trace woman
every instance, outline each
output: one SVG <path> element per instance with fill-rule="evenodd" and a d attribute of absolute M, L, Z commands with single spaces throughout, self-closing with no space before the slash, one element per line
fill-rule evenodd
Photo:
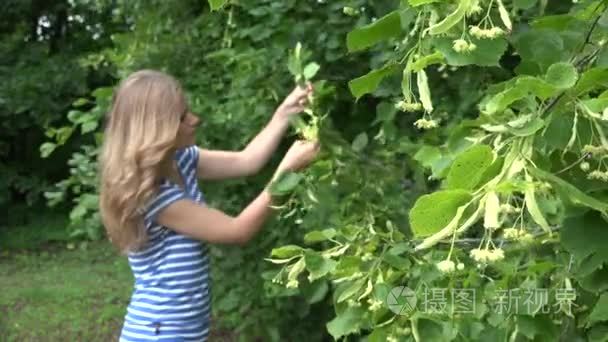
<path fill-rule="evenodd" d="M 289 116 L 301 112 L 312 87 L 294 89 L 277 109 L 269 123 L 242 151 L 236 152 L 206 150 L 195 145 L 195 132 L 201 120 L 189 111 L 181 86 L 173 77 L 159 71 L 143 70 L 134 73 L 122 82 L 116 91 L 107 119 L 100 161 L 101 183 L 100 209 L 102 220 L 111 241 L 121 252 L 127 255 L 135 280 L 134 288 L 119 341 L 206 341 L 209 329 L 210 304 L 209 261 L 206 243 L 245 244 L 259 231 L 271 212 L 272 197 L 266 188 L 238 215 L 233 217 L 205 205 L 203 197 L 198 188 L 197 179 L 224 179 L 250 175 L 260 170 L 270 158 L 287 128 Z M 317 143 L 297 141 L 291 147 L 278 166 L 275 177 L 284 172 L 298 170 L 308 165 L 318 153 L 319 147 Z"/>

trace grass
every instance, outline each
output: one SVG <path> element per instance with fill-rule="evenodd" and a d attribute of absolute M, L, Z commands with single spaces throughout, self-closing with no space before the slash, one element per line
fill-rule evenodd
<path fill-rule="evenodd" d="M 0 342 L 23 341 L 117 341 L 133 286 L 133 277 L 126 258 L 118 255 L 108 241 L 69 243 L 64 215 L 42 213 L 38 218 L 20 226 L 0 227 Z M 229 331 L 212 331 L 210 341 L 231 341 L 235 335 Z"/>
<path fill-rule="evenodd" d="M 26 251 L 4 253 L 0 260 L 0 340 L 5 341 L 111 341 L 117 339 L 129 299 L 133 280 L 129 267 L 125 259 L 116 254 L 106 242 L 88 243 L 86 249 L 67 250 L 63 245 L 52 247 L 48 246 L 41 252 Z"/>

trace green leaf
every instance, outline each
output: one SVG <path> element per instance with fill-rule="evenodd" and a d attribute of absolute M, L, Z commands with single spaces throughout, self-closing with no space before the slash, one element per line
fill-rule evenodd
<path fill-rule="evenodd" d="M 596 293 L 602 292 L 608 290 L 608 268 L 604 267 L 594 271 L 594 272 L 583 278 L 579 280 L 579 284 L 586 290 L 591 292 Z"/>
<path fill-rule="evenodd" d="M 492 163 L 494 159 L 494 153 L 491 147 L 484 145 L 475 145 L 459 154 L 454 161 L 451 166 L 447 176 L 447 189 L 456 189 L 473 190 L 479 185 L 479 182 L 488 168 Z"/>
<path fill-rule="evenodd" d="M 334 260 L 325 258 L 317 253 L 311 252 L 307 252 L 304 257 L 306 268 L 309 272 L 309 281 L 313 281 L 320 278 L 333 271 L 338 263 Z"/>
<path fill-rule="evenodd" d="M 595 254 L 604 255 L 607 257 L 604 244 L 608 236 L 607 222 L 596 212 L 590 212 L 581 217 L 572 217 L 568 218 L 563 222 L 561 231 L 560 240 L 564 249 L 573 255 L 580 262 Z"/>
<path fill-rule="evenodd" d="M 532 340 L 535 336 L 540 335 L 544 335 L 547 341 L 554 341 L 558 334 L 554 324 L 546 315 L 538 315 L 533 317 L 526 315 L 517 315 L 517 328 L 523 335 Z"/>
<path fill-rule="evenodd" d="M 408 0 L 409 4 L 413 7 L 415 7 L 431 3 L 439 2 L 442 0 Z"/>
<path fill-rule="evenodd" d="M 545 121 L 539 118 L 534 118 L 534 119 L 523 126 L 524 127 L 518 128 L 513 128 L 509 129 L 509 132 L 516 136 L 523 137 L 529 136 L 534 134 L 538 131 L 545 126 Z"/>
<path fill-rule="evenodd" d="M 443 63 L 445 60 L 444 56 L 438 51 L 437 51 L 432 54 L 425 56 L 422 57 L 416 60 L 416 62 L 412 63 L 410 67 L 411 71 L 417 72 L 425 68 L 430 65 Z"/>
<path fill-rule="evenodd" d="M 357 152 L 361 151 L 367 146 L 368 142 L 368 137 L 366 133 L 362 132 L 356 136 L 352 143 L 352 149 Z"/>
<path fill-rule="evenodd" d="M 564 149 L 568 144 L 568 142 L 572 134 L 573 120 L 573 113 L 569 112 L 564 112 L 556 111 L 551 114 L 549 123 L 544 133 L 544 138 L 548 145 L 555 149 Z"/>
<path fill-rule="evenodd" d="M 303 71 L 303 74 L 306 80 L 309 80 L 313 78 L 316 74 L 319 71 L 320 67 L 317 63 L 313 62 L 307 64 Z"/>
<path fill-rule="evenodd" d="M 227 0 L 209 0 L 209 5 L 210 3 L 211 10 L 217 10 L 223 7 L 227 2 Z"/>
<path fill-rule="evenodd" d="M 522 76 L 517 78 L 515 85 L 517 87 L 526 89 L 530 92 L 538 97 L 542 100 L 544 100 L 555 95 L 559 92 L 559 88 L 544 80 L 536 77 L 530 76 Z"/>
<path fill-rule="evenodd" d="M 608 88 L 608 69 L 604 68 L 593 68 L 586 71 L 581 75 L 580 79 L 576 85 L 575 89 L 575 93 L 579 95 L 588 92 L 597 88 Z"/>
<path fill-rule="evenodd" d="M 514 87 L 501 92 L 493 96 L 490 101 L 485 104 L 484 112 L 489 115 L 501 112 L 506 109 L 509 105 L 518 100 L 522 99 L 528 95 L 528 91 L 523 87 Z"/>
<path fill-rule="evenodd" d="M 432 169 L 432 175 L 438 178 L 447 168 L 452 160 L 448 156 L 443 156 L 440 149 L 436 147 L 424 145 L 418 150 L 414 156 L 414 159 L 421 163 L 424 167 Z"/>
<path fill-rule="evenodd" d="M 347 47 L 349 52 L 352 52 L 364 49 L 389 38 L 397 36 L 401 34 L 401 28 L 400 15 L 398 11 L 394 11 L 368 25 L 355 29 L 347 34 Z"/>
<path fill-rule="evenodd" d="M 385 253 L 382 258 L 382 261 L 386 262 L 389 265 L 393 267 L 398 270 L 404 271 L 408 269 L 411 265 L 411 262 L 406 258 L 390 253 Z"/>
<path fill-rule="evenodd" d="M 352 94 L 358 99 L 365 94 L 374 92 L 377 88 L 382 80 L 387 76 L 396 72 L 400 69 L 398 64 L 388 64 L 380 69 L 372 70 L 367 74 L 359 77 L 350 81 L 349 82 L 349 88 Z"/>
<path fill-rule="evenodd" d="M 479 184 L 484 184 L 486 183 L 498 175 L 502 169 L 504 162 L 504 158 L 502 157 L 497 157 L 482 175 L 480 179 Z"/>
<path fill-rule="evenodd" d="M 81 131 L 83 135 L 84 134 L 94 131 L 98 126 L 98 123 L 95 121 L 87 121 L 89 122 L 84 122 L 81 127 Z"/>
<path fill-rule="evenodd" d="M 428 29 L 431 35 L 436 35 L 445 33 L 461 21 L 465 16 L 467 10 L 469 9 L 471 0 L 459 0 L 459 4 L 456 10 L 450 14 L 441 21 L 430 27 Z"/>
<path fill-rule="evenodd" d="M 544 71 L 552 64 L 565 60 L 567 57 L 567 52 L 564 48 L 564 41 L 556 31 L 547 29 L 532 29 L 521 34 L 515 41 L 515 47 L 523 61 L 538 65 L 540 69 Z"/>
<path fill-rule="evenodd" d="M 534 167 L 532 166 L 528 166 L 528 170 L 538 178 L 544 179 L 554 183 L 562 190 L 563 195 L 567 196 L 570 201 L 576 204 L 592 208 L 601 212 L 606 212 L 608 209 L 608 204 L 601 201 L 586 194 L 571 184 L 560 178 L 550 173 Z"/>
<path fill-rule="evenodd" d="M 272 195 L 281 196 L 290 193 L 299 183 L 303 177 L 303 175 L 297 173 L 291 172 L 287 172 L 280 175 L 277 180 L 272 183 L 270 187 L 270 191 Z"/>
<path fill-rule="evenodd" d="M 589 317 L 588 325 L 598 322 L 608 321 L 608 294 L 603 293 L 599 299 L 596 303 Z"/>
<path fill-rule="evenodd" d="M 329 287 L 327 281 L 323 280 L 320 280 L 313 282 L 308 286 L 302 287 L 302 293 L 306 300 L 308 304 L 314 304 L 319 302 L 324 299 L 329 291 Z"/>
<path fill-rule="evenodd" d="M 606 324 L 598 324 L 596 325 L 592 326 L 587 335 L 588 339 L 588 341 L 593 342 L 607 342 L 608 340 L 608 325 Z"/>
<path fill-rule="evenodd" d="M 460 190 L 444 190 L 429 194 L 419 197 L 414 206 L 410 211 L 409 218 L 411 228 L 416 237 L 423 237 L 431 235 L 437 232 L 446 226 L 456 214 L 458 208 L 471 200 L 472 196 L 468 191 Z"/>
<path fill-rule="evenodd" d="M 366 278 L 362 278 L 351 282 L 346 282 L 340 285 L 345 287 L 344 288 L 343 292 L 342 290 L 336 302 L 339 303 L 344 301 L 358 294 L 361 289 L 365 284 L 366 282 Z"/>
<path fill-rule="evenodd" d="M 453 50 L 453 38 L 445 37 L 433 39 L 433 44 L 441 53 L 445 58 L 447 64 L 455 66 L 462 66 L 474 64 L 481 66 L 499 66 L 499 61 L 501 57 L 505 52 L 507 48 L 507 42 L 504 38 L 488 39 L 479 39 L 473 38 L 472 41 L 477 47 L 474 51 L 466 53 L 459 53 Z"/>
<path fill-rule="evenodd" d="M 545 79 L 547 82 L 560 89 L 568 89 L 574 86 L 578 78 L 578 74 L 575 68 L 572 64 L 563 62 L 551 65 L 548 69 Z"/>
<path fill-rule="evenodd" d="M 42 144 L 39 149 L 42 158 L 46 158 L 54 151 L 57 146 L 55 143 L 47 142 L 46 142 Z"/>
<path fill-rule="evenodd" d="M 328 229 L 327 229 L 320 231 L 312 231 L 308 233 L 304 236 L 304 239 L 305 243 L 313 243 L 318 242 L 325 241 L 332 238 L 336 235 L 336 230 L 332 228 Z"/>
<path fill-rule="evenodd" d="M 363 322 L 365 311 L 362 307 L 352 307 L 348 306 L 342 313 L 337 315 L 336 317 L 326 324 L 327 329 L 330 335 L 336 340 L 340 339 L 342 337 L 359 331 Z"/>
<path fill-rule="evenodd" d="M 85 105 L 89 103 L 89 100 L 85 98 L 79 98 L 73 102 L 71 106 L 78 107 Z"/>
<path fill-rule="evenodd" d="M 304 252 L 303 248 L 295 245 L 287 245 L 281 247 L 272 249 L 271 254 L 271 256 L 279 258 L 290 258 L 295 256 L 300 255 Z"/>
<path fill-rule="evenodd" d="M 515 7 L 522 9 L 528 9 L 533 7 L 537 2 L 537 0 L 514 0 L 513 4 L 514 4 Z"/>
<path fill-rule="evenodd" d="M 69 217 L 71 221 L 77 221 L 83 218 L 84 214 L 85 216 L 87 212 L 87 208 L 85 206 L 78 204 L 80 205 L 75 206 L 70 212 Z"/>
<path fill-rule="evenodd" d="M 539 78 L 531 76 L 521 76 L 508 83 L 513 85 L 493 96 L 485 105 L 485 113 L 490 115 L 501 112 L 514 102 L 522 99 L 528 97 L 531 93 L 543 100 L 544 100 L 557 94 L 559 89 L 547 82 Z"/>

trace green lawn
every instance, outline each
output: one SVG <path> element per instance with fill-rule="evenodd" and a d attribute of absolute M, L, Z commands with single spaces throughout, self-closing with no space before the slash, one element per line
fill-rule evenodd
<path fill-rule="evenodd" d="M 0 227 L 0 342 L 25 341 L 117 341 L 120 330 L 133 285 L 133 278 L 126 258 L 119 255 L 107 241 L 69 244 L 72 249 L 68 249 L 67 234 L 64 220 L 47 218 L 38 219 L 26 225 L 12 228 Z M 235 335 L 228 331 L 216 331 L 212 331 L 211 341 L 232 341 Z M 47 222 L 44 231 L 38 228 L 45 225 L 40 220 Z"/>
<path fill-rule="evenodd" d="M 0 254 L 0 340 L 5 341 L 111 341 L 116 340 L 128 302 L 132 285 L 132 276 L 126 260 L 115 253 L 107 242 L 89 243 L 86 249 L 68 250 L 63 243 L 44 247 L 41 252 L 29 251 L 16 252 L 3 250 Z"/>

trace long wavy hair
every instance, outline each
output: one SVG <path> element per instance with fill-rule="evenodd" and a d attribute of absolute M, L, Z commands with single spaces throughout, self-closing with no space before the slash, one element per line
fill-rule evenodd
<path fill-rule="evenodd" d="M 99 159 L 100 185 L 100 212 L 102 221 L 111 242 L 123 254 L 141 249 L 148 241 L 143 221 L 143 209 L 148 201 L 156 194 L 161 177 L 164 163 L 172 160 L 181 117 L 187 111 L 187 104 L 180 84 L 172 77 L 162 72 L 151 70 L 142 70 L 133 73 L 122 82 L 115 91 L 110 109 L 107 114 L 102 147 Z"/>

